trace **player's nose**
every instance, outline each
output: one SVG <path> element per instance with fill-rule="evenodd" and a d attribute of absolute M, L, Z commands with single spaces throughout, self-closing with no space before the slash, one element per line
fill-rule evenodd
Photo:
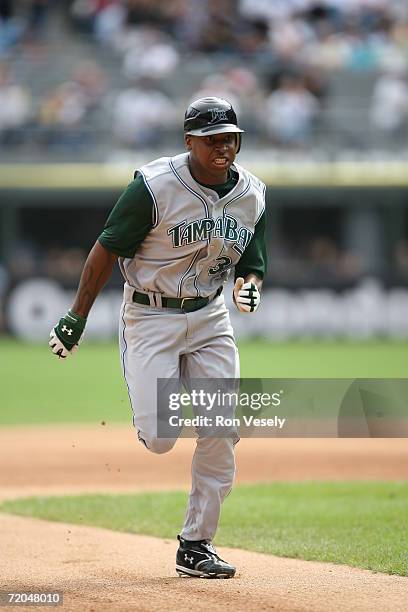
<path fill-rule="evenodd" d="M 220 152 L 225 153 L 229 148 L 229 144 L 226 142 L 219 142 L 218 144 L 217 142 L 215 148 L 217 152 Z"/>

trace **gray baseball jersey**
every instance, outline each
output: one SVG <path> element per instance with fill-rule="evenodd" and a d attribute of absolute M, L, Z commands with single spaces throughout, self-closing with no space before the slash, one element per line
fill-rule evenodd
<path fill-rule="evenodd" d="M 191 378 L 239 378 L 239 359 L 232 328 L 223 295 L 216 292 L 226 281 L 233 267 L 236 277 L 254 273 L 263 278 L 265 272 L 266 256 L 264 238 L 265 216 L 265 186 L 253 175 L 237 164 L 231 167 L 228 181 L 225 185 L 206 186 L 196 182 L 189 171 L 188 152 L 171 158 L 160 158 L 140 168 L 111 213 L 99 240 L 105 248 L 117 254 L 125 282 L 119 333 L 122 365 L 133 413 L 133 421 L 141 441 L 152 452 L 162 453 L 171 449 L 181 431 L 175 429 L 174 438 L 160 438 L 157 434 L 157 378 L 177 378 L 187 390 Z M 198 430 L 197 445 L 192 464 L 192 486 L 182 536 L 188 540 L 213 539 L 218 523 L 221 503 L 231 488 L 235 472 L 234 447 L 237 437 L 203 437 Z M 170 297 L 210 297 L 209 303 L 198 311 L 186 312 L 181 309 L 142 305 L 133 301 L 135 290 L 149 294 Z"/>
<path fill-rule="evenodd" d="M 210 296 L 226 281 L 233 266 L 241 276 L 253 271 L 262 279 L 265 271 L 264 219 L 265 201 L 265 185 L 252 174 L 236 164 L 232 168 L 235 178 L 235 186 L 220 198 L 214 188 L 198 184 L 190 174 L 188 163 L 188 152 L 172 158 L 160 158 L 140 168 L 137 180 L 143 180 L 142 187 L 131 185 L 111 215 L 99 240 L 107 249 L 120 255 L 120 267 L 128 284 L 142 291 L 159 293 L 173 297 Z M 138 206 L 137 200 L 141 193 L 145 201 L 144 186 L 150 196 L 150 202 L 142 208 Z M 134 228 L 129 227 L 131 223 L 128 219 L 133 220 Z"/>

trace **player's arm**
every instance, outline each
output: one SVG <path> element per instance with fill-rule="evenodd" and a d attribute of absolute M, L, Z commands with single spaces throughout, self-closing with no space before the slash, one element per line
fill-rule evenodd
<path fill-rule="evenodd" d="M 242 312 L 255 312 L 259 306 L 263 281 L 266 271 L 267 257 L 265 241 L 265 210 L 256 224 L 254 235 L 235 268 L 235 282 L 233 292 L 233 299 L 238 309 Z"/>
<path fill-rule="evenodd" d="M 109 251 L 97 240 L 87 257 L 81 276 L 76 296 L 71 309 L 79 316 L 86 319 L 96 298 L 110 277 L 118 257 L 116 254 Z"/>
<path fill-rule="evenodd" d="M 75 351 L 82 337 L 89 312 L 96 298 L 110 277 L 118 256 L 107 250 L 97 241 L 91 250 L 84 265 L 76 295 L 73 305 L 54 328 L 51 332 L 49 344 L 53 353 L 60 358 L 65 358 L 71 353 Z"/>
<path fill-rule="evenodd" d="M 152 199 L 146 188 L 142 176 L 137 176 L 120 197 L 108 218 L 103 231 L 90 252 L 83 269 L 74 303 L 71 308 L 51 331 L 49 344 L 53 353 L 63 359 L 75 351 L 82 337 L 90 310 L 96 298 L 110 277 L 118 257 L 132 258 L 139 246 L 153 226 L 154 213 Z"/>

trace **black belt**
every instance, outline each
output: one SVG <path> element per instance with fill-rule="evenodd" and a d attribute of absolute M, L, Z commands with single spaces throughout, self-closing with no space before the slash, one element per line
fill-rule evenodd
<path fill-rule="evenodd" d="M 206 306 L 211 301 L 209 297 L 181 298 L 174 298 L 161 296 L 161 305 L 165 308 L 173 308 L 180 309 L 186 312 L 192 312 L 200 309 Z M 151 305 L 148 293 L 147 294 L 134 291 L 132 298 L 133 302 L 149 306 Z M 212 299 L 220 295 L 223 289 L 221 285 Z"/>

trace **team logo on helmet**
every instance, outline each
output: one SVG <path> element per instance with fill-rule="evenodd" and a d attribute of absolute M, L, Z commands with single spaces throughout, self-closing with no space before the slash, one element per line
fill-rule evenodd
<path fill-rule="evenodd" d="M 224 109 L 218 108 L 214 108 L 212 109 L 208 109 L 211 114 L 211 121 L 213 122 L 220 121 L 224 121 L 228 122 L 227 111 Z"/>

